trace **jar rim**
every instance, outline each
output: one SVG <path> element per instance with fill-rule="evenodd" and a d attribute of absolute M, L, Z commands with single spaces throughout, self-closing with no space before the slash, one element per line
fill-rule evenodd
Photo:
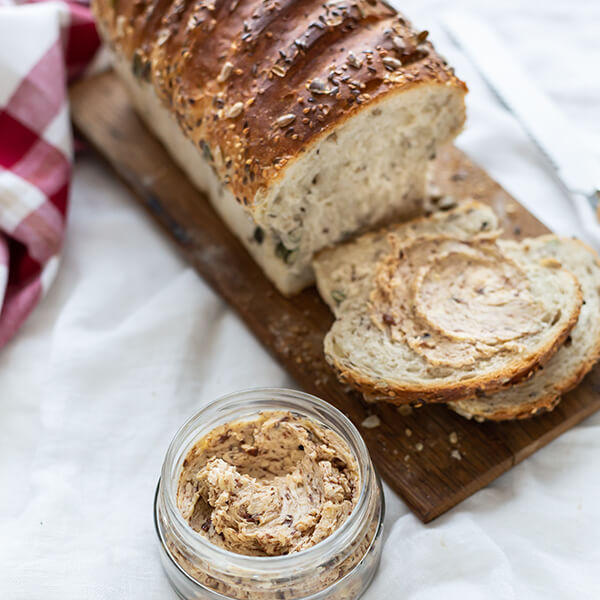
<path fill-rule="evenodd" d="M 219 557 L 238 567 L 261 572 L 265 574 L 285 569 L 307 567 L 315 563 L 313 556 L 339 552 L 339 547 L 348 547 L 361 524 L 362 518 L 368 508 L 369 498 L 376 476 L 364 441 L 355 426 L 340 410 L 318 397 L 294 389 L 267 387 L 255 387 L 224 395 L 214 400 L 195 413 L 179 428 L 169 446 L 162 466 L 161 483 L 169 480 L 181 457 L 178 452 L 188 440 L 185 455 L 201 437 L 192 435 L 199 423 L 210 430 L 219 425 L 201 420 L 213 413 L 213 422 L 219 419 L 219 409 L 236 408 L 243 411 L 244 405 L 238 404 L 241 399 L 256 403 L 273 403 L 273 408 L 265 408 L 261 410 L 290 410 L 312 419 L 320 420 L 322 424 L 337 433 L 347 443 L 359 466 L 361 491 L 355 506 L 342 525 L 327 537 L 311 547 L 288 555 L 268 556 L 255 556 L 236 553 L 212 543 L 203 535 L 192 528 L 180 512 L 172 486 L 165 485 L 166 489 L 163 497 L 170 517 L 176 521 L 180 535 L 187 541 L 194 543 L 194 550 L 199 551 L 206 557 Z M 245 415 L 231 417 L 221 423 L 243 419 Z M 280 404 L 288 405 L 284 408 L 276 408 Z"/>

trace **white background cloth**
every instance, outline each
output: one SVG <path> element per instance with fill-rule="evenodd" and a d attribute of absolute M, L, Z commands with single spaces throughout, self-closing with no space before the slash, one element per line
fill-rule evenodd
<path fill-rule="evenodd" d="M 294 386 L 287 376 L 217 296 L 197 277 L 109 170 L 92 157 L 77 166 L 67 241 L 59 274 L 51 292 L 0 357 L 0 596 L 6 600 L 127 599 L 158 600 L 176 598 L 160 568 L 152 519 L 153 494 L 166 448 L 177 428 L 204 403 L 224 393 L 257 385 Z M 600 598 L 600 413 L 564 435 L 446 515 L 424 527 L 389 489 L 385 489 L 388 507 L 382 569 L 365 597 L 370 600 Z M 600 139 L 600 4 L 597 0 L 476 2 L 452 1 L 452 8 L 465 7 L 487 18 L 507 41 L 536 81 L 596 144 Z M 574 234 L 580 229 L 544 162 L 512 118 L 504 112 L 465 59 L 432 24 L 449 3 L 434 0 L 406 1 L 401 8 L 421 27 L 432 30 L 432 38 L 470 85 L 469 124 L 458 144 L 549 226 L 561 233 Z"/>

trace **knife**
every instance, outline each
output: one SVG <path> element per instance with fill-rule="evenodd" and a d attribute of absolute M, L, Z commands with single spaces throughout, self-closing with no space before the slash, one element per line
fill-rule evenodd
<path fill-rule="evenodd" d="M 578 216 L 587 233 L 593 236 L 596 243 L 600 245 L 600 225 L 595 211 L 600 199 L 600 164 L 586 149 L 581 137 L 549 99 L 533 84 L 531 78 L 523 71 L 514 55 L 504 45 L 492 29 L 484 22 L 473 15 L 451 12 L 443 16 L 443 24 L 448 33 L 469 56 L 484 79 L 508 109 L 515 116 L 529 136 L 553 167 L 566 192 L 571 196 Z"/>

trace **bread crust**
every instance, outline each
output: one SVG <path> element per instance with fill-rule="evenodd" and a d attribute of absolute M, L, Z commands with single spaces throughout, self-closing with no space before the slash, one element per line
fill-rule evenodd
<path fill-rule="evenodd" d="M 93 0 L 93 9 L 107 44 L 130 60 L 137 76 L 152 83 L 157 94 L 175 116 L 184 134 L 193 140 L 225 185 L 229 186 L 239 202 L 253 209 L 264 198 L 265 190 L 282 177 L 285 167 L 358 111 L 374 105 L 390 95 L 421 85 L 450 86 L 463 96 L 467 89 L 426 40 L 426 32 L 416 33 L 408 21 L 381 0 L 361 0 L 324 4 L 315 0 L 244 0 L 215 0 L 211 2 L 180 0 Z"/>
<path fill-rule="evenodd" d="M 535 402 L 525 400 L 511 409 L 501 408 L 493 412 L 468 412 L 459 404 L 450 405 L 450 408 L 462 416 L 469 419 L 498 421 L 527 419 L 554 410 L 559 403 L 563 395 L 574 389 L 592 369 L 600 359 L 600 327 L 598 335 L 591 351 L 580 364 L 578 369 L 553 386 L 552 392 L 540 397 Z M 600 268 L 600 258 L 594 249 L 579 239 L 568 239 L 569 242 L 579 244 L 594 256 L 596 265 Z M 557 236 L 551 234 L 539 237 L 538 240 L 563 239 Z M 518 388 L 514 390 L 515 395 L 519 392 Z"/>
<path fill-rule="evenodd" d="M 341 381 L 349 384 L 367 396 L 382 399 L 393 404 L 419 404 L 424 402 L 439 403 L 468 399 L 483 393 L 489 393 L 505 389 L 529 378 L 550 360 L 563 344 L 577 322 L 583 299 L 580 285 L 575 277 L 565 269 L 561 269 L 572 277 L 576 285 L 577 297 L 570 314 L 558 336 L 548 342 L 529 362 L 515 362 L 493 375 L 483 375 L 466 380 L 441 386 L 426 386 L 396 385 L 375 380 L 370 377 L 347 368 L 332 355 L 326 352 L 326 359 L 336 370 Z"/>
<path fill-rule="evenodd" d="M 556 395 L 548 395 L 538 402 L 534 403 L 525 403 L 513 411 L 509 410 L 500 410 L 490 414 L 485 413 L 470 413 L 462 408 L 462 406 L 453 405 L 449 407 L 458 414 L 470 420 L 472 419 L 479 422 L 490 421 L 524 420 L 554 410 L 561 400 L 561 394 Z"/>

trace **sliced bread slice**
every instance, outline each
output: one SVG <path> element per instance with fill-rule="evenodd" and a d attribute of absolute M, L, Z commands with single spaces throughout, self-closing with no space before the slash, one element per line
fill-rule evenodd
<path fill-rule="evenodd" d="M 451 211 L 364 236 L 355 241 L 320 253 L 314 264 L 319 291 L 338 317 L 324 340 L 325 355 L 342 379 L 367 395 L 381 397 L 393 403 L 420 402 L 446 402 L 500 389 L 529 376 L 554 355 L 575 324 L 581 307 L 581 293 L 576 278 L 557 264 L 540 265 L 535 261 L 516 262 L 502 253 L 495 243 L 497 221 L 489 209 L 474 202 Z M 515 333 L 494 344 L 488 330 L 481 337 L 469 330 L 466 338 L 462 333 L 470 312 L 491 307 L 491 320 L 496 313 L 504 319 L 513 317 L 503 308 L 506 302 L 515 302 L 515 319 L 501 325 L 502 336 L 512 327 Z M 415 308 L 420 302 L 443 330 L 437 330 L 421 318 Z M 524 321 L 517 313 L 526 309 L 535 325 L 534 329 L 518 324 Z M 455 297 L 456 287 L 448 278 L 454 273 L 461 282 L 461 298 Z M 441 314 L 437 308 L 455 301 L 455 305 Z M 438 351 L 439 343 L 450 348 L 447 354 Z M 438 287 L 431 283 L 437 276 L 442 278 Z M 440 298 L 427 299 L 433 290 Z M 427 289 L 422 286 L 425 280 L 429 281 Z M 460 265 L 464 273 L 456 272 Z"/>
<path fill-rule="evenodd" d="M 460 239 L 471 239 L 479 236 L 495 240 L 500 234 L 497 217 L 490 207 L 475 201 L 465 201 L 448 211 L 439 211 L 427 217 L 423 217 L 401 224 L 396 224 L 365 234 L 346 243 L 325 249 L 318 253 L 313 261 L 316 278 L 316 285 L 321 296 L 336 316 L 356 300 L 361 302 L 365 295 L 371 292 L 374 282 L 374 265 L 389 252 L 388 234 L 392 233 L 406 240 L 429 235 L 445 235 Z"/>
<path fill-rule="evenodd" d="M 530 260 L 544 260 L 553 259 L 559 261 L 563 267 L 573 273 L 581 284 L 583 304 L 577 323 L 564 344 L 545 367 L 528 380 L 509 389 L 493 394 L 452 402 L 449 406 L 463 416 L 480 420 L 502 420 L 527 418 L 551 410 L 557 406 L 562 396 L 578 384 L 600 358 L 600 261 L 595 251 L 576 240 L 560 238 L 550 234 L 539 238 L 526 240 L 522 243 L 501 240 L 499 244 L 505 253 L 517 260 L 524 255 Z"/>

